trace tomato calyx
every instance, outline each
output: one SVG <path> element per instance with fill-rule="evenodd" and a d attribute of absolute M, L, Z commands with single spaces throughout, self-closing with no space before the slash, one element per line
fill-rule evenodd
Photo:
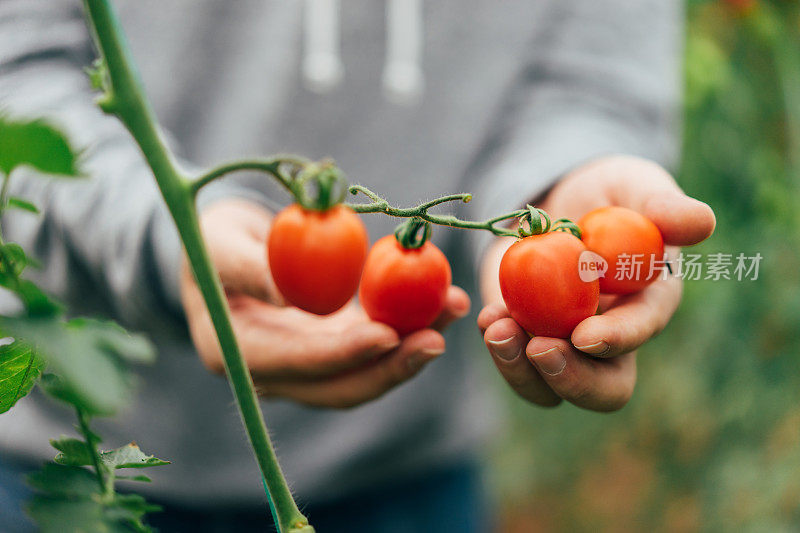
<path fill-rule="evenodd" d="M 418 217 L 414 217 L 397 226 L 394 233 L 395 237 L 400 245 L 405 249 L 419 249 L 429 240 L 432 234 L 432 224 Z"/>
<path fill-rule="evenodd" d="M 297 203 L 307 210 L 325 211 L 343 202 L 348 189 L 348 184 L 341 171 L 332 160 L 326 160 L 319 163 L 306 163 L 289 182 L 289 188 Z M 314 191 L 314 195 L 309 193 L 309 184 Z"/>
<path fill-rule="evenodd" d="M 527 204 L 526 208 L 526 212 L 519 217 L 519 223 L 517 231 L 520 238 L 544 234 L 553 231 L 560 231 L 570 233 L 580 239 L 581 237 L 581 231 L 577 224 L 566 218 L 560 218 L 553 223 L 546 211 Z"/>

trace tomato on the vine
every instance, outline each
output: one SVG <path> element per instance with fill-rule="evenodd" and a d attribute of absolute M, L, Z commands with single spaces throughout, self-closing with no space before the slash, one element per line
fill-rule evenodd
<path fill-rule="evenodd" d="M 524 237 L 513 244 L 505 253 L 500 264 L 499 279 L 502 296 L 513 319 L 531 335 L 559 338 L 568 338 L 577 324 L 595 313 L 599 302 L 599 285 L 597 280 L 583 281 L 579 273 L 579 258 L 586 248 L 580 239 L 570 233 L 561 231 L 552 231 L 546 233 Z"/>
<path fill-rule="evenodd" d="M 368 234 L 362 221 L 351 209 L 340 204 L 323 211 L 305 209 L 297 204 L 292 204 L 283 210 L 274 218 L 268 241 L 268 258 L 272 276 L 278 289 L 287 302 L 303 310 L 320 315 L 330 314 L 345 305 L 353 296 L 357 290 L 368 247 Z"/>
<path fill-rule="evenodd" d="M 389 325 L 402 335 L 430 326 L 443 309 L 447 291 L 451 283 L 451 268 L 444 254 L 428 240 L 418 248 L 404 248 L 393 234 L 377 240 L 370 251 L 366 261 L 359 291 L 360 303 L 370 318 Z"/>
<path fill-rule="evenodd" d="M 582 233 L 582 240 L 589 250 L 599 255 L 607 262 L 608 268 L 604 276 L 600 278 L 600 292 L 607 294 L 628 294 L 640 291 L 657 278 L 660 273 L 658 262 L 664 259 L 664 245 L 662 235 L 654 223 L 636 211 L 618 206 L 610 206 L 596 209 L 586 214 L 579 222 Z"/>

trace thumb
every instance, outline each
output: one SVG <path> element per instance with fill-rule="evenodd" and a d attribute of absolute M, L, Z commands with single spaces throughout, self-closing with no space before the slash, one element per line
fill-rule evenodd
<path fill-rule="evenodd" d="M 233 200 L 229 200 L 211 206 L 202 213 L 201 223 L 210 258 L 218 272 L 222 285 L 227 292 L 233 292 L 247 295 L 269 303 L 283 304 L 283 300 L 276 287 L 269 271 L 266 246 L 266 240 L 270 224 L 270 215 L 264 209 L 249 202 Z"/>
<path fill-rule="evenodd" d="M 708 205 L 685 194 L 672 177 L 664 168 L 653 162 L 633 157 L 612 158 L 604 170 L 616 177 L 611 182 L 614 188 L 610 193 L 612 199 L 619 205 L 633 208 L 654 222 L 661 232 L 666 244 L 677 246 L 687 246 L 699 243 L 707 238 L 713 233 L 716 222 L 714 212 Z"/>
<path fill-rule="evenodd" d="M 716 223 L 715 215 L 710 206 L 685 194 L 676 187 L 673 191 L 661 191 L 649 195 L 642 205 L 642 213 L 656 224 L 660 231 L 666 244 L 677 246 L 687 246 L 696 244 L 706 239 L 713 233 Z"/>

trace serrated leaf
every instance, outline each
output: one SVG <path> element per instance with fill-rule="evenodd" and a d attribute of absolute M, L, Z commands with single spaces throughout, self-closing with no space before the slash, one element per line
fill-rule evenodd
<path fill-rule="evenodd" d="M 51 439 L 50 444 L 60 452 L 54 458 L 55 463 L 62 465 L 77 466 L 93 465 L 93 455 L 90 447 L 84 441 L 63 436 L 59 439 Z"/>
<path fill-rule="evenodd" d="M 127 359 L 140 361 L 144 359 L 141 344 L 136 342 L 123 342 L 124 336 L 118 326 L 109 326 L 110 323 L 83 319 L 66 322 L 57 317 L 39 318 L 16 318 L 0 317 L 0 334 L 24 341 L 31 346 L 35 352 L 47 362 L 50 372 L 59 376 L 43 382 L 44 390 L 53 393 L 55 397 L 75 405 L 91 416 L 112 414 L 125 404 L 132 384 L 132 380 L 123 362 Z"/>
<path fill-rule="evenodd" d="M 155 466 L 161 466 L 170 464 L 169 461 L 165 461 L 157 458 L 151 455 L 147 455 L 134 443 L 129 444 L 114 450 L 101 452 L 101 458 L 103 463 L 110 467 L 117 469 L 128 468 L 143 468 Z"/>
<path fill-rule="evenodd" d="M 28 201 L 21 198 L 12 196 L 8 198 L 8 207 L 22 210 L 30 212 L 35 214 L 39 214 L 39 209 L 32 203 Z"/>
<path fill-rule="evenodd" d="M 37 491 L 52 496 L 75 497 L 89 497 L 100 492 L 98 480 L 94 473 L 84 468 L 51 463 L 46 463 L 40 470 L 31 474 L 27 477 L 28 485 Z"/>
<path fill-rule="evenodd" d="M 29 166 L 43 173 L 75 177 L 79 176 L 76 153 L 71 147 L 65 135 L 54 127 L 41 120 L 12 120 L 0 114 L 0 171 L 7 176 L 16 168 L 24 165 Z"/>
<path fill-rule="evenodd" d="M 22 343 L 15 342 L 0 346 L 0 414 L 5 412 L 15 405 L 17 401 L 29 393 L 43 369 L 44 363 L 29 347 Z"/>

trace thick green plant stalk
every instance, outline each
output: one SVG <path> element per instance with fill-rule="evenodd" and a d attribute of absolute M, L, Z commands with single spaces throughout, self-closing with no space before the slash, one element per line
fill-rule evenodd
<path fill-rule="evenodd" d="M 129 131 L 141 149 L 154 175 L 160 190 L 176 225 L 187 254 L 190 266 L 208 309 L 219 340 L 227 376 L 230 383 L 249 439 L 264 480 L 276 523 L 282 533 L 312 533 L 314 530 L 297 507 L 288 488 L 274 452 L 259 405 L 252 379 L 235 339 L 226 298 L 203 241 L 194 200 L 199 187 L 180 170 L 173 156 L 163 141 L 154 112 L 145 96 L 117 17 L 108 0 L 84 0 L 87 17 L 102 60 L 94 76 L 105 91 L 97 103 L 107 113 L 117 116 Z"/>

